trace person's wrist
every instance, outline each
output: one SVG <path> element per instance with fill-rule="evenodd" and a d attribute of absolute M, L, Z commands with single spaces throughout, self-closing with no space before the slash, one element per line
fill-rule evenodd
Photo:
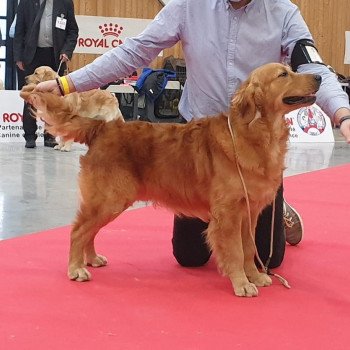
<path fill-rule="evenodd" d="M 337 125 L 339 128 L 341 127 L 342 123 L 346 121 L 346 120 L 350 120 L 350 115 L 345 115 L 347 116 L 341 116 L 343 117 L 339 118 Z"/>
<path fill-rule="evenodd" d="M 64 96 L 64 91 L 63 89 L 59 78 L 57 78 L 55 79 L 60 92 L 61 96 Z"/>
<path fill-rule="evenodd" d="M 76 91 L 76 89 L 74 84 L 69 75 L 66 75 L 66 77 L 68 84 L 70 92 L 71 93 Z"/>
<path fill-rule="evenodd" d="M 70 93 L 71 91 L 70 92 L 70 87 L 67 79 L 66 76 L 63 76 L 58 78 L 59 83 L 59 87 L 60 85 L 63 91 L 63 95 L 66 95 Z"/>

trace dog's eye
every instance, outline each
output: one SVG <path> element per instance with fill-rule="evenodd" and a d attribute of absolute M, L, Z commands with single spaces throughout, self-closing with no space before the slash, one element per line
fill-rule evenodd
<path fill-rule="evenodd" d="M 277 76 L 280 77 L 287 77 L 288 76 L 288 72 L 286 71 L 285 71 L 281 73 Z"/>

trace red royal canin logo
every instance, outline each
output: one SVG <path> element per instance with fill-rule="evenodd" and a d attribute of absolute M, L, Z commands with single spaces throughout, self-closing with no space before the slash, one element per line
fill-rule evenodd
<path fill-rule="evenodd" d="M 11 112 L 4 112 L 2 116 L 2 122 L 5 123 L 15 123 L 19 122 L 22 123 L 23 121 L 23 116 L 21 113 Z"/>
<path fill-rule="evenodd" d="M 78 47 L 94 47 L 98 48 L 99 47 L 108 49 L 109 48 L 113 48 L 118 46 L 122 44 L 123 42 L 119 37 L 123 30 L 123 27 L 117 24 L 109 23 L 104 23 L 103 25 L 99 25 L 99 29 L 101 34 L 102 34 L 103 38 L 79 37 L 78 42 Z"/>
<path fill-rule="evenodd" d="M 116 24 L 109 23 L 109 25 L 105 23 L 104 25 L 100 25 L 99 28 L 104 37 L 111 35 L 117 37 L 119 37 L 123 29 L 123 27 L 119 27 L 119 26 L 120 25 Z"/>

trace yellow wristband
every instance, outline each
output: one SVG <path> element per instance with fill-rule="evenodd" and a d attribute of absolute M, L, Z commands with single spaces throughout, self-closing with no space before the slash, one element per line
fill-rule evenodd
<path fill-rule="evenodd" d="M 62 84 L 64 95 L 66 95 L 70 93 L 70 91 L 68 81 L 66 77 L 64 76 L 62 77 L 60 77 L 60 81 Z"/>

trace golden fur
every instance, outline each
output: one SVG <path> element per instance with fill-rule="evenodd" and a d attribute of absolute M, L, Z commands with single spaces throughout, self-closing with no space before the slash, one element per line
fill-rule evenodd
<path fill-rule="evenodd" d="M 117 98 L 108 91 L 95 89 L 90 91 L 79 93 L 72 93 L 63 97 L 65 101 L 71 108 L 73 113 L 77 114 L 83 117 L 98 119 L 109 121 L 117 119 L 123 120 L 123 117 L 119 108 L 119 104 Z M 32 92 L 36 85 L 41 82 L 54 79 L 58 77 L 57 73 L 47 66 L 41 66 L 36 69 L 33 74 L 26 77 L 27 85 L 22 88 L 21 95 L 25 100 L 29 92 Z M 58 145 L 54 148 L 63 151 L 70 151 L 72 146 L 73 140 L 66 139 L 66 141 L 60 139 Z"/>
<path fill-rule="evenodd" d="M 154 124 L 138 121 L 123 123 L 119 120 L 108 123 L 98 120 L 83 118 L 75 114 L 70 105 L 63 99 L 48 93 L 32 93 L 28 99 L 38 110 L 47 123 L 49 132 L 89 145 L 89 151 L 80 160 L 81 170 L 79 180 L 81 195 L 81 203 L 72 230 L 68 274 L 70 279 L 80 281 L 90 280 L 90 273 L 85 266 L 104 266 L 108 260 L 95 252 L 94 239 L 100 229 L 118 216 L 136 200 L 148 200 L 171 209 L 176 213 L 200 218 L 209 222 L 207 240 L 215 256 L 220 271 L 231 280 L 235 294 L 239 296 L 254 296 L 258 294 L 257 286 L 271 285 L 271 279 L 267 274 L 259 272 L 254 262 L 254 243 L 249 231 L 247 207 L 242 183 L 238 174 L 237 161 L 243 174 L 249 197 L 253 232 L 254 234 L 258 215 L 264 207 L 272 202 L 281 183 L 288 133 L 284 115 L 291 110 L 312 104 L 320 83 L 320 77 L 312 74 L 294 74 L 288 67 L 278 64 L 270 64 L 256 69 L 234 96 L 229 113 L 193 121 L 187 124 Z M 235 148 L 228 127 L 228 117 L 235 134 Z"/>

